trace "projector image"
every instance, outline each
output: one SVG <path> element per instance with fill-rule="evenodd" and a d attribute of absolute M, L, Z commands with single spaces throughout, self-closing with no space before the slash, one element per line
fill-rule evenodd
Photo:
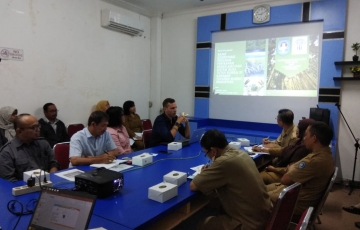
<path fill-rule="evenodd" d="M 105 168 L 98 168 L 98 169 L 83 173 L 75 176 L 75 186 L 77 190 L 85 191 L 91 194 L 96 195 L 100 198 L 109 196 L 121 190 L 124 184 L 124 178 L 122 173 L 109 170 Z"/>

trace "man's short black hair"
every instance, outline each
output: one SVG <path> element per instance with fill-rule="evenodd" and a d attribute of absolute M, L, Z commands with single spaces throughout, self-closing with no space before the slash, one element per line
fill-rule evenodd
<path fill-rule="evenodd" d="M 20 114 L 15 118 L 14 123 L 14 129 L 16 130 L 18 127 L 21 128 L 23 127 L 23 123 L 22 118 L 27 116 L 31 116 L 31 115 L 27 113 L 23 113 L 21 114 Z"/>
<path fill-rule="evenodd" d="M 171 98 L 167 98 L 163 101 L 162 106 L 163 104 L 163 108 L 167 107 L 169 103 L 170 103 L 170 104 L 175 102 L 175 100 Z"/>
<path fill-rule="evenodd" d="M 109 117 L 109 122 L 108 127 L 115 127 L 124 125 L 122 123 L 121 115 L 122 117 L 124 114 L 124 112 L 122 108 L 118 106 L 110 106 L 106 111 L 106 113 Z"/>
<path fill-rule="evenodd" d="M 323 122 L 319 121 L 316 121 L 309 125 L 309 131 L 311 135 L 315 135 L 323 147 L 324 146 L 329 146 L 333 137 L 333 131 L 330 126 Z"/>
<path fill-rule="evenodd" d="M 89 117 L 88 122 L 88 126 L 90 126 L 92 122 L 95 122 L 96 126 L 97 125 L 102 122 L 103 119 L 104 121 L 104 118 L 107 122 L 109 119 L 108 115 L 104 112 L 100 111 L 94 111 L 94 113 L 93 111 Z"/>
<path fill-rule="evenodd" d="M 293 112 L 291 110 L 287 109 L 282 109 L 278 111 L 278 119 L 279 119 L 284 123 L 288 125 L 292 125 L 293 124 L 294 116 Z"/>
<path fill-rule="evenodd" d="M 202 137 L 200 142 L 201 146 L 202 147 L 207 150 L 208 150 L 212 147 L 216 147 L 222 149 L 224 149 L 228 144 L 228 142 L 224 134 L 220 131 L 216 129 L 210 129 L 212 130 L 208 130 Z"/>
<path fill-rule="evenodd" d="M 55 105 L 52 103 L 46 103 L 43 107 L 43 111 L 46 112 L 47 112 L 49 106 Z"/>

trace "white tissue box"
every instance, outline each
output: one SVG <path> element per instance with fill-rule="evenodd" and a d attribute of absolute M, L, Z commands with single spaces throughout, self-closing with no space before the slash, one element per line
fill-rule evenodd
<path fill-rule="evenodd" d="M 178 195 L 178 186 L 170 183 L 166 183 L 162 182 L 149 188 L 148 191 L 148 198 L 162 203 Z"/>
<path fill-rule="evenodd" d="M 42 184 L 44 181 L 44 177 L 46 174 L 46 180 L 49 181 L 50 181 L 50 174 L 42 170 L 41 171 L 41 177 L 40 174 L 40 169 L 35 169 L 37 170 L 34 170 L 23 172 L 23 178 L 24 182 L 28 182 L 27 181 L 31 176 L 35 178 L 35 183 L 39 183 L 39 178 Z"/>
<path fill-rule="evenodd" d="M 240 149 L 241 145 L 241 142 L 230 142 L 229 145 L 234 148 L 236 149 Z"/>
<path fill-rule="evenodd" d="M 250 146 L 250 141 L 248 139 L 244 138 L 237 138 L 237 141 L 241 143 L 242 146 Z"/>
<path fill-rule="evenodd" d="M 175 171 L 171 171 L 171 172 L 163 176 L 163 180 L 168 183 L 174 184 L 178 186 L 179 186 L 186 182 L 187 178 L 187 174 L 183 172 Z"/>
<path fill-rule="evenodd" d="M 134 165 L 143 166 L 149 164 L 153 162 L 153 156 L 147 153 L 143 153 L 143 154 L 133 157 L 132 158 L 132 164 Z"/>
<path fill-rule="evenodd" d="M 178 142 L 171 142 L 172 143 L 169 143 L 167 148 L 169 149 L 167 150 L 178 150 L 182 148 L 182 143 Z"/>

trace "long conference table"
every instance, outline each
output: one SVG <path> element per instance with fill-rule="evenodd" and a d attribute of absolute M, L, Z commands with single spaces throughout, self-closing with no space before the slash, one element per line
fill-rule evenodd
<path fill-rule="evenodd" d="M 208 163 L 208 159 L 201 150 L 199 143 L 195 143 L 169 154 L 160 153 L 161 150 L 166 150 L 168 146 L 159 146 L 124 155 L 117 157 L 120 159 L 125 156 L 131 157 L 145 153 L 155 153 L 159 155 L 153 157 L 153 164 L 143 167 L 135 166 L 122 172 L 124 176 L 124 188 L 119 192 L 105 198 L 98 198 L 95 205 L 89 224 L 89 229 L 101 227 L 108 229 L 170 229 L 174 227 L 206 204 L 206 197 L 200 193 L 190 191 L 189 186 L 191 181 L 190 180 L 178 187 L 178 195 L 168 201 L 161 203 L 148 199 L 148 188 L 159 183 L 163 182 L 163 176 L 168 173 L 174 170 L 191 174 L 195 172 L 189 168 Z M 7 209 L 7 203 L 11 200 L 18 200 L 25 204 L 31 199 L 37 199 L 39 196 L 39 192 L 14 197 L 11 192 L 13 187 L 24 185 L 23 181 L 12 183 L 0 178 L 0 226 L 3 229 L 13 229 L 19 217 L 10 213 Z M 74 188 L 74 182 L 70 182 L 56 175 L 56 173 L 51 173 L 50 178 L 55 188 Z M 259 168 L 263 167 L 268 161 L 268 156 L 262 155 L 258 155 L 253 158 L 256 165 Z M 26 229 L 31 219 L 31 215 L 24 215 L 21 219 L 16 229 Z M 78 166 L 77 169 L 84 171 L 95 169 L 89 166 Z"/>

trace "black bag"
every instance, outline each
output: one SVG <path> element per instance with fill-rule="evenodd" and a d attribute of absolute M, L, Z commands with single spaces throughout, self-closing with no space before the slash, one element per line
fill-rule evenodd
<path fill-rule="evenodd" d="M 330 119 L 330 111 L 329 109 L 319 108 L 310 108 L 310 113 L 309 118 L 314 119 L 316 121 L 321 121 L 329 125 Z"/>

